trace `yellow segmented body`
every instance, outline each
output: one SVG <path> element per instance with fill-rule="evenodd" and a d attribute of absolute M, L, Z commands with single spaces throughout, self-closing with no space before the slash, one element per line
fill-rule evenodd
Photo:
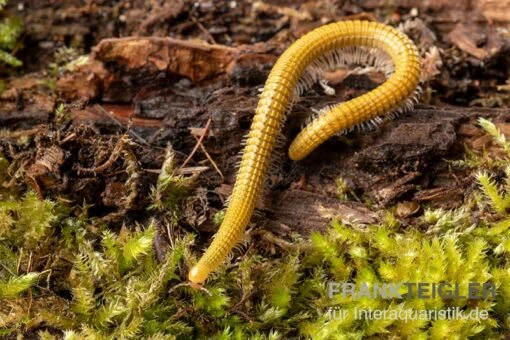
<path fill-rule="evenodd" d="M 191 286 L 200 287 L 208 277 L 226 257 L 241 237 L 250 220 L 266 174 L 271 154 L 284 119 L 285 113 L 301 75 L 314 60 L 332 50 L 355 46 L 379 48 L 388 54 L 393 60 L 395 71 L 384 83 L 370 92 L 346 102 L 333 107 L 315 119 L 299 133 L 289 148 L 289 157 L 294 160 L 303 159 L 320 144 L 338 132 L 390 111 L 404 102 L 415 90 L 419 82 L 421 71 L 420 57 L 415 46 L 407 36 L 393 28 L 376 22 L 360 21 L 343 21 L 322 26 L 301 37 L 286 50 L 277 61 L 270 73 L 259 100 L 247 140 L 231 198 L 222 224 L 211 244 L 197 264 L 189 272 L 188 278 Z"/>

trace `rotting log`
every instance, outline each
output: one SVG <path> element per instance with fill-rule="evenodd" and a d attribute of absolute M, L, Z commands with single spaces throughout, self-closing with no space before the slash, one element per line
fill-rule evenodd
<path fill-rule="evenodd" d="M 476 124 L 477 117 L 491 118 L 503 132 L 510 135 L 510 109 L 443 107 L 419 107 L 411 113 L 382 125 L 375 131 L 354 133 L 327 141 L 302 162 L 292 163 L 286 157 L 277 174 L 270 174 L 275 184 L 262 208 L 273 225 L 285 225 L 304 234 L 325 227 L 333 217 L 364 224 L 372 223 L 377 215 L 377 209 L 369 209 L 354 201 L 357 195 L 363 194 L 372 199 L 377 206 L 394 204 L 404 201 L 425 202 L 453 207 L 461 203 L 464 194 L 472 184 L 471 180 L 462 176 L 462 170 L 450 172 L 446 159 L 461 159 L 465 145 L 476 151 L 491 150 L 491 141 Z M 73 127 L 90 126 L 98 137 L 114 136 L 126 130 L 128 126 L 137 134 L 130 139 L 140 145 L 139 137 L 149 145 L 133 151 L 145 168 L 162 162 L 162 146 L 171 142 L 179 155 L 187 155 L 196 142 L 190 129 L 203 127 L 208 118 L 212 118 L 210 133 L 202 144 L 225 175 L 225 182 L 211 169 L 201 175 L 200 186 L 213 190 L 226 186 L 218 195 L 222 201 L 228 194 L 228 187 L 234 182 L 238 152 L 242 150 L 240 142 L 247 129 L 257 100 L 250 89 L 230 89 L 211 93 L 206 105 L 198 109 L 167 98 L 168 102 L 174 102 L 176 107 L 166 106 L 167 116 L 156 118 L 137 115 L 136 109 L 128 105 L 92 104 L 69 109 Z M 51 117 L 52 97 L 48 96 L 39 108 L 33 106 L 39 102 L 34 101 L 31 106 L 20 106 L 16 125 L 9 121 L 13 118 L 8 114 L 0 113 L 0 122 L 11 130 L 2 136 L 4 145 L 14 136 L 18 138 L 24 129 L 45 126 L 46 135 Z M 100 181 L 81 174 L 83 181 L 92 181 L 90 187 L 96 191 L 85 196 L 91 199 L 95 197 L 108 197 L 112 188 L 121 185 L 119 181 L 110 183 L 107 176 Z M 297 104 L 284 129 L 288 138 L 293 135 L 309 110 L 306 98 Z M 60 187 L 55 181 L 68 177 L 68 182 L 77 176 L 72 165 L 51 170 L 61 175 L 51 179 L 53 195 L 70 193 L 75 187 Z M 345 180 L 352 194 L 346 203 L 337 199 L 337 188 L 335 182 L 339 177 Z M 32 87 L 8 90 L 19 95 L 3 95 L 2 100 L 12 106 Z M 198 215 L 186 222 L 206 231 L 210 229 L 210 224 L 201 222 Z M 198 153 L 191 165 L 208 165 L 203 154 Z M 91 146 L 83 145 L 67 150 L 67 143 L 60 146 L 67 153 Z M 148 187 L 154 183 L 154 176 L 147 176 L 141 185 Z M 221 203 L 208 207 L 214 211 L 221 208 Z M 41 86 L 36 81 L 33 86 Z M 52 148 L 51 142 L 46 148 Z"/>

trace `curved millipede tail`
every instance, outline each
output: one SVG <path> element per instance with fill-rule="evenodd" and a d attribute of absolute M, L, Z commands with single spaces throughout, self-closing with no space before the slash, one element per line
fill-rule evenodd
<path fill-rule="evenodd" d="M 408 37 L 394 28 L 376 22 L 360 21 L 343 21 L 322 26 L 306 34 L 290 46 L 277 61 L 270 73 L 258 103 L 244 151 L 231 198 L 222 224 L 211 244 L 197 264 L 190 270 L 188 278 L 192 287 L 201 287 L 209 275 L 226 257 L 241 237 L 250 220 L 266 174 L 271 154 L 285 117 L 285 113 L 291 101 L 301 75 L 312 62 L 327 52 L 348 47 L 362 46 L 381 49 L 393 60 L 395 72 L 382 84 L 368 93 L 332 107 L 322 113 L 303 129 L 291 144 L 289 151 L 290 159 L 301 160 L 327 139 L 341 131 L 389 112 L 403 103 L 415 90 L 420 80 L 421 64 L 417 49 Z"/>

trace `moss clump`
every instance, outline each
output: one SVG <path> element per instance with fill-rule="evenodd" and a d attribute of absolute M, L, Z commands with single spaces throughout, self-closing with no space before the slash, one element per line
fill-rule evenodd
<path fill-rule="evenodd" d="M 153 204 L 148 208 L 155 210 L 162 211 L 166 209 L 170 210 L 173 216 L 172 220 L 174 221 L 178 220 L 178 212 L 179 214 L 181 200 L 188 194 L 196 178 L 196 174 L 188 176 L 177 174 L 177 170 L 175 162 L 175 154 L 171 145 L 169 145 L 166 150 L 165 157 L 160 173 L 157 180 L 156 187 L 152 189 L 152 195 L 151 193 Z"/>
<path fill-rule="evenodd" d="M 11 17 L 7 17 L 0 22 L 0 63 L 4 63 L 14 67 L 18 67 L 22 65 L 22 63 L 20 60 L 13 56 L 12 52 L 16 50 L 19 46 L 18 40 L 21 33 L 22 27 L 21 21 L 19 19 Z M 0 0 L 0 12 L 2 12 L 8 0 Z"/>
<path fill-rule="evenodd" d="M 181 198 L 190 192 L 191 180 L 176 174 L 171 149 L 154 192 L 152 209 L 158 214 L 156 219 L 114 230 L 105 225 L 93 224 L 86 207 L 64 207 L 59 203 L 40 199 L 32 192 L 18 197 L 5 195 L 0 205 L 1 220 L 0 237 L 0 320 L 1 336 L 36 332 L 41 339 L 98 339 L 121 338 L 170 339 L 206 338 L 231 339 L 274 339 L 297 338 L 333 339 L 390 338 L 397 336 L 428 339 L 501 338 L 510 332 L 510 215 L 508 211 L 510 192 L 510 157 L 492 161 L 487 152 L 480 155 L 470 152 L 465 161 L 455 164 L 469 168 L 478 186 L 456 210 L 426 209 L 413 228 L 404 228 L 400 220 L 388 210 L 377 224 L 367 226 L 349 225 L 334 221 L 326 234 L 313 233 L 308 241 L 292 235 L 292 246 L 276 257 L 267 251 L 267 244 L 253 246 L 243 255 L 221 266 L 206 285 L 207 291 L 195 291 L 183 283 L 188 268 L 197 261 L 198 251 L 192 251 L 194 239 L 178 231 L 177 224 Z M 372 285 L 387 282 L 459 283 L 460 293 L 466 295 L 467 282 L 493 283 L 497 295 L 474 300 L 440 298 L 370 299 L 363 297 L 358 299 L 340 294 L 328 295 L 329 281 Z M 410 320 L 392 319 L 368 320 L 355 318 L 354 310 L 385 310 L 391 312 L 443 310 L 455 307 L 466 313 L 476 309 L 488 311 L 488 319 L 426 319 Z M 490 122 L 481 121 L 481 126 L 492 135 L 501 149 L 505 150 L 506 141 Z M 164 252 L 156 252 L 163 231 L 171 236 Z M 342 318 L 331 317 L 334 309 L 346 311 Z M 0 170 L 8 167 L 0 162 Z"/>
<path fill-rule="evenodd" d="M 51 236 L 53 232 L 53 227 L 58 217 L 55 213 L 55 203 L 48 200 L 40 200 L 34 192 L 28 192 L 25 196 L 20 199 L 7 200 L 0 202 L 0 239 L 4 238 L 12 241 L 13 246 L 24 248 L 26 250 L 33 251 L 40 247 L 44 247 L 46 242 L 51 242 Z"/>
<path fill-rule="evenodd" d="M 4 282 L 0 282 L 0 299 L 14 298 L 18 296 L 25 291 L 34 285 L 39 275 L 40 274 L 34 273 L 29 273 L 22 276 L 14 275 L 8 279 L 10 280 Z"/>

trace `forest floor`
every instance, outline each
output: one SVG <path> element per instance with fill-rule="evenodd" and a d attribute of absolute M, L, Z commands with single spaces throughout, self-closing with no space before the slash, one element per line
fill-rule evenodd
<path fill-rule="evenodd" d="M 507 221 L 505 205 L 488 214 L 479 197 L 490 196 L 491 180 L 505 186 L 508 151 L 503 137 L 510 134 L 510 3 L 504 0 L 460 1 L 369 0 L 365 1 L 141 1 L 135 0 L 101 1 L 9 1 L 2 17 L 19 17 L 24 28 L 14 55 L 24 63 L 18 69 L 0 64 L 2 83 L 0 97 L 0 179 L 4 180 L 0 208 L 6 222 L 0 222 L 0 253 L 6 259 L 0 271 L 0 279 L 9 282 L 31 272 L 38 273 L 35 291 L 8 301 L 0 310 L 0 336 L 48 336 L 89 336 L 202 336 L 321 337 L 320 328 L 347 329 L 350 336 L 406 333 L 403 325 L 331 325 L 298 303 L 308 293 L 294 293 L 330 279 L 360 279 L 362 266 L 351 248 L 336 244 L 339 252 L 351 251 L 352 266 L 339 267 L 319 249 L 336 237 L 329 235 L 332 219 L 340 235 L 353 237 L 380 279 L 379 262 L 385 255 L 373 253 L 371 244 L 378 241 L 362 235 L 372 224 L 391 229 L 396 248 L 413 247 L 399 243 L 397 234 L 418 232 L 417 244 L 447 225 L 462 229 L 467 241 L 469 226 L 481 224 L 480 230 Z M 211 298 L 186 291 L 173 299 L 172 307 L 160 307 L 167 290 L 185 279 L 186 271 L 214 235 L 226 200 L 232 190 L 243 139 L 249 129 L 260 91 L 276 59 L 295 39 L 323 24 L 347 19 L 374 20 L 398 27 L 413 39 L 423 59 L 422 94 L 415 109 L 370 131 L 354 132 L 328 140 L 302 162 L 289 161 L 285 150 L 313 109 L 353 98 L 378 86 L 384 79 L 379 72 L 358 73 L 343 69 L 327 79 L 334 95 L 318 84 L 304 94 L 291 111 L 282 133 L 287 137 L 279 166 L 268 176 L 270 184 L 249 229 L 248 239 L 234 254 L 235 261 L 220 270 L 225 279 L 213 278 Z M 510 303 L 495 302 L 491 321 L 478 330 L 473 325 L 453 327 L 458 335 L 510 336 Z M 478 235 L 488 246 L 480 248 L 494 271 L 482 281 L 510 278 L 509 251 L 493 252 L 492 244 L 510 248 L 506 228 L 497 240 Z M 142 284 L 129 281 L 131 275 L 142 281 L 150 278 L 160 286 L 144 288 L 161 294 L 145 299 L 153 317 L 130 309 L 130 294 L 118 292 L 114 282 L 132 283 L 142 296 Z M 281 271 L 288 289 L 283 292 L 296 301 L 290 306 L 277 299 L 276 285 L 260 288 L 269 298 L 256 298 L 257 285 L 268 268 L 258 262 L 258 255 L 275 261 L 271 271 Z M 427 336 L 441 338 L 440 325 L 431 323 L 415 326 Z M 22 218 L 24 210 L 33 220 L 48 224 L 42 231 Z M 125 298 L 125 310 L 114 304 L 113 292 Z M 310 269 L 318 263 L 329 263 L 321 276 Z M 131 262 L 145 262 L 147 272 L 137 272 Z M 110 278 L 102 261 L 118 268 Z M 484 186 L 481 171 L 489 171 L 490 184 Z M 460 240 L 458 248 L 479 249 Z M 443 224 L 438 228 L 439 212 L 444 212 Z M 465 266 L 466 273 L 483 268 Z M 151 236 L 150 250 L 142 241 Z M 255 263 L 252 275 L 243 272 Z M 100 254 L 94 271 L 94 254 Z M 494 123 L 484 127 L 482 118 Z M 498 192 L 503 201 L 510 197 Z M 79 281 L 80 274 L 91 280 Z M 161 177 L 170 170 L 170 179 Z M 332 268 L 344 274 L 331 274 Z M 228 316 L 223 323 L 215 319 Z"/>

